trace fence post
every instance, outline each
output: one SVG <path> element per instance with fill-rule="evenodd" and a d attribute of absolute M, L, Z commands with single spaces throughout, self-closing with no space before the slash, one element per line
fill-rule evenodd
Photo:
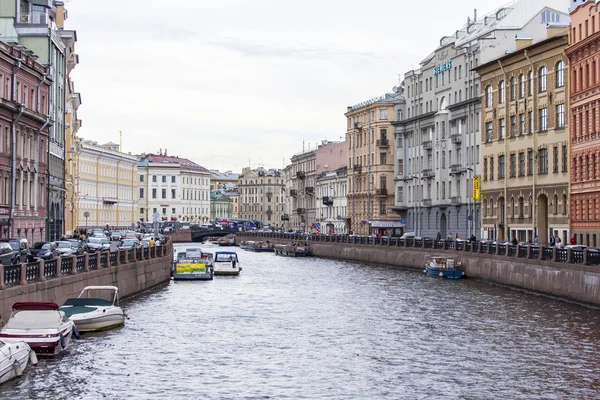
<path fill-rule="evenodd" d="M 544 248 L 541 244 L 539 247 L 539 251 L 538 258 L 539 260 L 543 260 L 543 252 Z"/>
<path fill-rule="evenodd" d="M 21 273 L 19 285 L 26 285 L 28 284 L 26 276 L 27 266 L 27 264 L 26 263 L 22 263 L 21 266 Z"/>
<path fill-rule="evenodd" d="M 506 245 L 505 252 L 504 256 L 509 256 L 510 252 L 510 245 Z"/>
<path fill-rule="evenodd" d="M 515 257 L 517 258 L 519 257 L 521 245 L 519 244 L 517 244 L 516 247 L 516 252 Z"/>
<path fill-rule="evenodd" d="M 72 263 L 71 270 L 72 274 L 76 274 L 77 272 L 77 261 L 78 257 L 79 256 L 76 255 L 72 256 Z"/>
<path fill-rule="evenodd" d="M 557 249 L 555 245 L 552 249 L 553 249 L 552 256 L 552 261 L 555 262 L 557 261 Z"/>
<path fill-rule="evenodd" d="M 55 258 L 56 266 L 56 276 L 59 277 L 62 275 L 61 271 L 62 261 L 62 257 L 59 256 Z"/>
<path fill-rule="evenodd" d="M 84 256 L 84 270 L 85 272 L 89 271 L 89 255 L 87 252 Z"/>
<path fill-rule="evenodd" d="M 2 264 L 0 264 L 0 290 L 4 289 L 6 287 L 5 282 L 4 276 L 6 275 L 4 274 L 5 266 Z"/>
<path fill-rule="evenodd" d="M 45 262 L 44 260 L 40 260 L 39 263 L 39 281 L 43 281 L 46 279 L 45 276 Z M 2 284 L 3 282 L 3 275 L 1 275 L 2 277 Z"/>
<path fill-rule="evenodd" d="M 588 250 L 589 249 L 585 248 L 583 250 L 583 264 L 585 265 L 589 265 L 588 262 Z"/>
<path fill-rule="evenodd" d="M 96 255 L 96 269 L 100 269 L 102 268 L 101 261 L 101 253 L 97 252 Z"/>
<path fill-rule="evenodd" d="M 135 248 L 133 248 L 132 252 L 133 256 L 132 257 L 132 261 L 135 262 L 137 261 L 137 253 Z"/>
<path fill-rule="evenodd" d="M 572 250 L 573 249 L 569 248 L 567 250 L 567 263 L 572 263 Z"/>
<path fill-rule="evenodd" d="M 530 244 L 528 245 L 527 246 L 527 258 L 530 259 L 531 257 L 531 250 L 532 246 Z"/>
<path fill-rule="evenodd" d="M 120 264 L 120 254 L 121 250 L 119 249 L 117 249 L 116 253 L 116 257 L 115 266 L 119 266 Z"/>

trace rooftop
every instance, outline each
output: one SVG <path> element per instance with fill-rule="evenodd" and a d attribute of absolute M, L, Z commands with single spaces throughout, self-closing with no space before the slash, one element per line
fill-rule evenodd
<path fill-rule="evenodd" d="M 210 174 L 209 170 L 203 167 L 188 159 L 182 158 L 175 156 L 159 155 L 151 154 L 147 154 L 142 157 L 152 163 L 175 164 L 179 164 L 183 168 L 193 170 Z"/>

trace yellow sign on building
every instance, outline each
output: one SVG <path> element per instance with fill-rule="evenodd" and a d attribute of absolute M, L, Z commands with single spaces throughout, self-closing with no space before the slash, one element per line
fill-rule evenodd
<path fill-rule="evenodd" d="M 473 198 L 475 201 L 480 200 L 480 177 L 479 175 L 475 175 L 474 177 L 473 175 Z"/>

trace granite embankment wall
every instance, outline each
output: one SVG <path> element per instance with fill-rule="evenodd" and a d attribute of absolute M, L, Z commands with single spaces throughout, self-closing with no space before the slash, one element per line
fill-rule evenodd
<path fill-rule="evenodd" d="M 179 229 L 169 236 L 173 243 L 178 243 L 191 242 L 192 240 L 191 233 L 191 229 Z"/>
<path fill-rule="evenodd" d="M 128 251 L 76 256 L 78 257 L 58 258 L 50 262 L 39 262 L 13 266 L 0 266 L 0 298 L 0 316 L 5 322 L 9 318 L 13 303 L 27 301 L 54 302 L 60 305 L 68 298 L 77 297 L 84 286 L 101 285 L 118 286 L 120 298 L 128 297 L 169 281 L 173 257 L 173 250 L 171 242 L 164 246 Z"/>
<path fill-rule="evenodd" d="M 461 250 L 405 247 L 399 247 L 390 243 L 386 244 L 332 243 L 316 241 L 309 241 L 309 246 L 314 256 L 415 269 L 421 271 L 427 259 L 432 256 L 452 257 L 461 263 L 467 277 L 509 286 L 578 302 L 600 306 L 600 266 L 586 265 L 527 258 L 510 257 L 506 255 L 486 254 Z M 298 240 L 272 237 L 264 238 L 238 236 L 235 241 L 250 240 L 266 240 L 278 244 L 290 243 Z M 532 249 L 527 249 L 526 254 L 530 255 Z"/>

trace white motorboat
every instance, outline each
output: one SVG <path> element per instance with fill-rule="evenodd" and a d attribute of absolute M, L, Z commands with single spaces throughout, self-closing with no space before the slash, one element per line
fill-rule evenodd
<path fill-rule="evenodd" d="M 242 269 L 238 260 L 237 253 L 233 252 L 216 252 L 213 265 L 214 275 L 238 275 Z"/>
<path fill-rule="evenodd" d="M 81 292 L 77 298 L 68 299 L 60 308 L 69 319 L 73 321 L 80 332 L 87 332 L 104 330 L 116 327 L 124 324 L 126 315 L 118 304 L 118 288 L 114 286 L 87 286 Z M 110 296 L 111 300 L 90 296 L 92 291 L 99 291 L 110 292 Z"/>
<path fill-rule="evenodd" d="M 10 318 L 0 331 L 0 340 L 5 343 L 10 343 L 26 342 L 33 351 L 40 355 L 53 356 L 68 348 L 73 334 L 79 335 L 74 327 L 74 323 L 65 316 L 64 312 L 60 311 L 58 305 L 54 303 L 30 302 L 20 302 L 14 304 L 12 313 Z"/>
<path fill-rule="evenodd" d="M 0 341 L 0 384 L 1 384 L 13 378 L 21 376 L 24 371 L 30 362 L 32 365 L 36 365 L 38 361 L 37 357 L 26 342 L 6 343 Z"/>

